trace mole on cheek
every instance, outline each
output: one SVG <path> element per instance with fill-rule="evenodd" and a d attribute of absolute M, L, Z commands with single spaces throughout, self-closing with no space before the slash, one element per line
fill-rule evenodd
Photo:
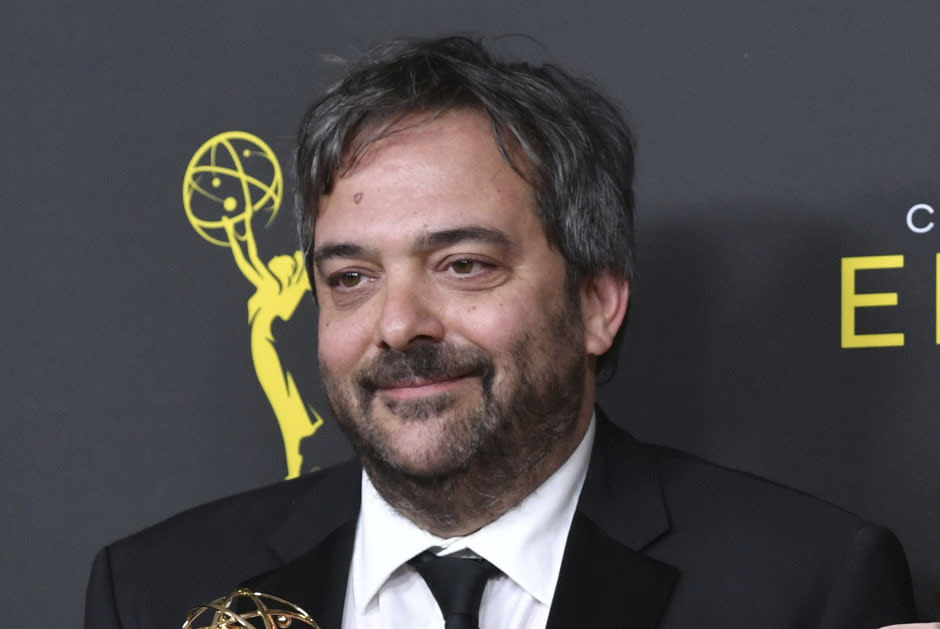
<path fill-rule="evenodd" d="M 356 204 L 360 203 L 363 197 L 363 193 L 362 192 L 358 192 L 354 194 L 353 199 Z"/>

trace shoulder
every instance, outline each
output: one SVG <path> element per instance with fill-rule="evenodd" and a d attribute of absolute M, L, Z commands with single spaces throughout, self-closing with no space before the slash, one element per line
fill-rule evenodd
<path fill-rule="evenodd" d="M 146 628 L 179 625 L 190 607 L 226 594 L 248 578 L 266 572 L 290 559 L 283 543 L 286 528 L 300 521 L 307 523 L 301 535 L 295 530 L 287 531 L 299 545 L 313 539 L 318 520 L 330 520 L 325 515 L 357 508 L 360 469 L 356 463 L 347 463 L 315 473 L 223 498 L 192 508 L 105 547 L 97 556 L 89 583 L 86 618 L 94 619 L 104 608 L 121 620 L 121 626 Z"/>
<path fill-rule="evenodd" d="M 682 575 L 676 597 L 716 622 L 727 612 L 712 603 L 734 592 L 736 611 L 756 617 L 763 613 L 782 618 L 791 618 L 795 626 L 808 626 L 821 618 L 856 619 L 836 626 L 879 626 L 913 617 L 910 575 L 903 549 L 892 532 L 830 502 L 752 474 L 718 465 L 689 454 L 662 446 L 642 445 L 659 467 L 663 500 L 669 520 L 669 532 L 647 549 L 650 555 L 680 568 Z M 682 619 L 682 606 L 672 613 Z"/>
<path fill-rule="evenodd" d="M 870 526 L 864 519 L 837 505 L 808 493 L 753 474 L 714 463 L 690 454 L 662 446 L 644 445 L 657 462 L 661 478 L 663 493 L 674 528 L 688 525 L 709 526 L 725 531 L 744 532 L 758 536 L 762 530 L 779 540 L 799 536 L 804 544 L 817 538 L 821 541 L 832 535 L 843 539 L 846 534 Z"/>
<path fill-rule="evenodd" d="M 282 522 L 287 515 L 312 496 L 328 503 L 334 496 L 336 484 L 349 485 L 358 479 L 358 465 L 350 462 L 330 468 L 214 500 L 184 511 L 114 543 L 110 547 L 114 553 L 139 555 L 144 552 L 160 553 L 181 543 L 229 547 L 236 543 L 262 539 Z"/>
<path fill-rule="evenodd" d="M 681 530 L 687 525 L 720 527 L 725 530 L 764 528 L 796 530 L 806 527 L 819 531 L 832 529 L 844 534 L 846 529 L 855 530 L 866 525 L 865 521 L 847 510 L 810 494 L 748 472 L 734 469 L 673 448 L 639 441 L 602 416 L 599 423 L 591 466 L 604 469 L 610 484 L 625 485 L 644 478 L 647 484 L 655 486 L 656 500 L 664 507 L 673 531 Z"/>

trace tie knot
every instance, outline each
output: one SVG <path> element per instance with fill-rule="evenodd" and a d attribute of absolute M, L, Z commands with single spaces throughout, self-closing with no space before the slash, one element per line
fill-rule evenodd
<path fill-rule="evenodd" d="M 425 552 L 408 561 L 424 579 L 440 608 L 445 620 L 445 629 L 478 629 L 478 614 L 483 592 L 489 579 L 500 572 L 486 560 L 478 558 L 439 557 L 430 552 Z"/>

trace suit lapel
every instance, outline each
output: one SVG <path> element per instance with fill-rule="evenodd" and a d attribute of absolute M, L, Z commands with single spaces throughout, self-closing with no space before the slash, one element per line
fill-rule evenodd
<path fill-rule="evenodd" d="M 243 585 L 257 592 L 274 595 L 290 601 L 305 610 L 323 629 L 335 629 L 341 626 L 350 563 L 355 535 L 356 523 L 354 519 L 340 526 L 312 550 L 284 566 L 249 580 Z"/>
<path fill-rule="evenodd" d="M 318 473 L 319 481 L 310 485 L 304 494 L 299 497 L 290 512 L 285 514 L 271 513 L 272 518 L 282 520 L 267 541 L 268 548 L 284 563 L 292 561 L 313 548 L 343 524 L 358 517 L 361 498 L 361 479 L 362 469 L 358 462 L 348 462 Z"/>
<path fill-rule="evenodd" d="M 669 531 L 668 516 L 663 498 L 659 471 L 654 457 L 625 433 L 613 426 L 598 409 L 597 431 L 588 472 L 566 545 L 561 571 L 550 613 L 547 629 L 560 629 L 571 626 L 625 626 L 641 628 L 658 626 L 679 575 L 676 568 L 648 557 L 640 551 Z"/>
<path fill-rule="evenodd" d="M 351 463 L 338 466 L 322 474 L 322 478 L 301 498 L 268 540 L 268 547 L 285 563 L 276 569 L 248 580 L 242 585 L 256 591 L 284 598 L 305 610 L 325 629 L 340 627 L 360 501 L 361 469 L 358 464 Z"/>
<path fill-rule="evenodd" d="M 649 558 L 624 546 L 611 538 L 582 513 L 578 511 L 573 520 L 546 629 L 562 629 L 570 627 L 629 627 L 633 629 L 651 629 L 657 627 L 664 612 L 679 572 L 673 567 Z"/>

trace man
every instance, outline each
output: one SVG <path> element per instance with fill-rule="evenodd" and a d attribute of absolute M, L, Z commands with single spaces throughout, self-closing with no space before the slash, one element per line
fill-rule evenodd
<path fill-rule="evenodd" d="M 557 69 L 496 61 L 477 43 L 463 37 L 398 43 L 376 49 L 310 109 L 301 126 L 297 156 L 304 250 L 319 309 L 319 358 L 323 381 L 336 416 L 357 450 L 361 465 L 350 464 L 197 508 L 105 549 L 96 560 L 88 591 L 86 627 L 158 628 L 178 623 L 190 605 L 225 594 L 239 584 L 291 600 L 307 610 L 324 628 L 429 627 L 457 626 L 443 589 L 474 573 L 460 621 L 483 627 L 779 627 L 870 628 L 909 620 L 913 613 L 910 579 L 903 551 L 891 533 L 814 498 L 667 449 L 637 443 L 594 408 L 596 374 L 608 368 L 621 339 L 633 270 L 633 152 L 629 132 L 618 113 L 593 87 Z"/>

